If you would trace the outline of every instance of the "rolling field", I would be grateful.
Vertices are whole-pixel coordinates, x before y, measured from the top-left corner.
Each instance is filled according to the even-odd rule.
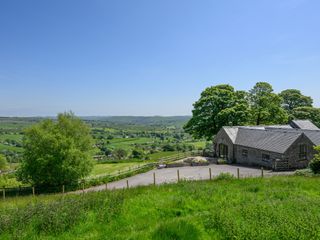
[[[67,195],[63,197],[61,195],[14,198],[0,203],[0,239],[7,239],[156,239],[166,240],[171,239],[182,240],[225,239],[320,239],[320,193],[319,188],[320,178],[292,177],[276,177],[261,179],[231,179],[227,177],[221,177],[213,181],[189,182],[122,190],[92,193],[81,195]]]
[[[13,151],[14,152],[19,153],[23,152],[23,148],[18,147],[14,146],[9,146],[5,144],[1,143],[0,144],[0,151],[5,150]]]
[[[166,118],[160,117],[117,117],[113,118],[93,118],[86,119],[86,123],[92,128],[92,135],[95,139],[97,148],[94,154],[98,156],[98,159],[108,163],[96,163],[92,172],[88,178],[98,177],[102,175],[114,174],[120,171],[125,171],[136,166],[149,162],[156,162],[163,158],[172,156],[184,151],[189,151],[187,148],[178,150],[177,146],[190,145],[197,149],[205,147],[205,142],[201,141],[194,141],[191,137],[184,134],[181,128],[187,117],[170,117]],[[17,169],[23,157],[23,151],[22,142],[24,129],[45,119],[42,118],[0,118],[0,154],[6,155],[7,161],[15,164],[10,164],[11,170]],[[0,175],[0,185],[8,187],[16,187],[21,184],[11,177],[10,180]],[[125,151],[125,157],[114,158],[113,152],[120,149]],[[166,150],[162,149],[166,145],[171,145],[174,149]],[[141,153],[139,157],[133,156],[132,153],[135,150]],[[107,148],[108,152],[104,152]]]
[[[134,144],[149,144],[153,143],[153,139],[149,138],[117,138],[110,140],[110,144],[108,144],[109,147],[114,149],[116,148],[120,148],[124,149],[128,151],[128,150],[132,150],[134,148]]]
[[[91,177],[102,175],[111,174],[116,174],[120,172],[118,171],[128,171],[128,170],[138,166],[142,165],[141,163],[137,162],[127,162],[125,163],[107,163],[95,164],[92,172],[90,176]]]

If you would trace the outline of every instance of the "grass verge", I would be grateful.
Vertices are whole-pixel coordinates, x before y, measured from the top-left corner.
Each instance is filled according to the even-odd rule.
[[[157,186],[141,187],[133,189],[99,192],[82,195],[70,195],[63,197],[59,195],[33,198],[29,197],[11,199],[0,204],[0,239],[163,239],[188,239],[192,240],[203,239],[320,239],[320,193],[319,188],[320,178],[308,178],[297,176],[288,177],[275,177],[263,179],[230,179],[221,178],[215,181],[187,182]]]

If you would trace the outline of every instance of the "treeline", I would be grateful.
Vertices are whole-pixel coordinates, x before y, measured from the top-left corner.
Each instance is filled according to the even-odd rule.
[[[258,82],[250,91],[239,91],[227,84],[218,85],[207,88],[202,92],[199,100],[194,103],[193,116],[184,127],[185,131],[191,134],[196,138],[200,138],[204,137],[210,139],[219,131],[221,127],[226,126],[257,125],[284,124],[288,123],[291,119],[310,119],[315,125],[320,126],[320,109],[313,106],[313,98],[303,95],[300,90],[294,89],[287,89],[278,94],[274,92],[273,87],[268,82]]]
[[[82,119],[89,123],[92,127],[97,128],[105,128],[122,129],[124,128],[129,130],[144,131],[158,130],[173,129],[181,129],[186,122],[190,119],[190,116],[173,116],[169,117],[155,116],[146,117],[140,116],[112,116],[108,117],[82,117]]]

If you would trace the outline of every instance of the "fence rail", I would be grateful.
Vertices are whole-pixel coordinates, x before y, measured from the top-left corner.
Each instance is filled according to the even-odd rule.
[[[141,165],[137,167],[133,167],[123,171],[119,171],[118,173],[114,174],[109,174],[101,175],[97,177],[89,178],[84,179],[75,184],[71,184],[52,186],[37,186],[35,187],[31,186],[9,187],[4,187],[0,188],[0,195],[2,193],[2,198],[23,196],[44,194],[48,194],[63,193],[73,191],[82,190],[89,187],[94,186],[105,184],[114,181],[120,180],[124,178],[128,177],[150,170],[154,168],[159,164],[166,164],[189,157],[194,156],[202,155],[202,152],[198,151],[192,151],[190,152],[185,152],[176,154],[166,157],[159,159],[158,162],[154,162]]]
[[[4,187],[0,188],[0,194],[2,191],[2,199],[9,197],[13,197],[33,195],[63,193],[73,191],[82,190],[85,188],[118,180],[137,174],[144,171],[144,170],[148,170],[153,168],[157,165],[154,163],[149,163],[126,171],[122,171],[117,174],[109,174],[97,177],[98,178],[85,179],[81,180],[77,183],[73,184],[60,185],[52,186],[37,186],[35,187],[31,186],[9,187]]]

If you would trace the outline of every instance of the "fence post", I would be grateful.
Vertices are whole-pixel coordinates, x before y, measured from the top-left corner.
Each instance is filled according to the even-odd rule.
[[[65,191],[65,185],[62,185],[62,192],[64,195]]]
[[[177,171],[177,175],[178,183],[180,180],[180,174],[178,169]]]
[[[209,179],[212,180],[212,171],[210,167],[209,170]]]
[[[105,183],[105,189],[108,190],[108,183]]]
[[[35,187],[33,185],[32,190],[32,195],[35,196]]]
[[[153,184],[156,185],[156,180],[155,171],[153,174]]]
[[[261,176],[263,179],[264,175],[264,169],[265,168],[261,167]]]
[[[5,188],[4,186],[2,190],[3,192],[3,199],[4,201],[6,197]]]
[[[237,168],[237,178],[240,179],[240,170],[241,169]]]
[[[82,183],[82,189],[83,195],[85,192],[85,185],[83,181]]]
[[[126,182],[127,188],[129,188],[129,181],[127,179]]]

